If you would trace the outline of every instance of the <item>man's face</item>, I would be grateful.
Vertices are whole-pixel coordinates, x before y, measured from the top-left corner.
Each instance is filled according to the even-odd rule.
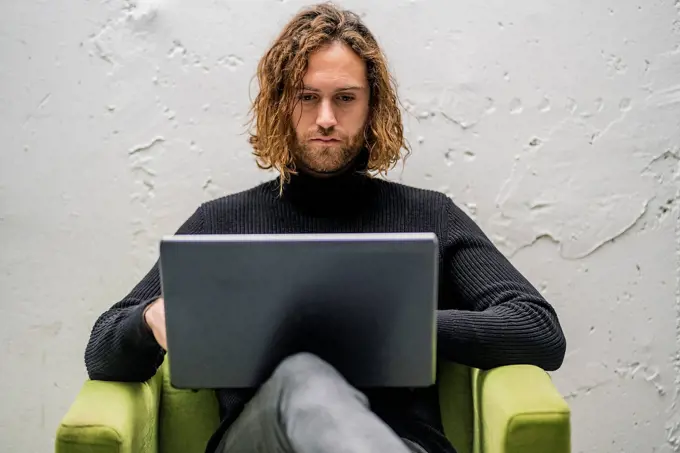
[[[365,62],[344,43],[336,42],[322,48],[310,56],[307,71],[303,79],[304,89],[301,93],[294,110],[292,120],[296,132],[297,144],[295,151],[296,164],[301,170],[316,176],[329,176],[342,172],[355,158],[364,144],[364,130],[368,116],[370,91],[368,85]]]

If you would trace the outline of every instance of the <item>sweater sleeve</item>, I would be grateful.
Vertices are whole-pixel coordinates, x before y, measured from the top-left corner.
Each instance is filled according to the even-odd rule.
[[[471,219],[451,201],[447,199],[448,235],[444,250],[444,285],[446,298],[437,314],[438,353],[442,358],[477,368],[488,369],[500,366],[518,364],[532,364],[550,371],[558,369],[564,360],[566,341],[554,309],[502,254]]]
[[[161,296],[159,265],[158,260],[153,267],[125,298],[115,304],[98,318],[93,327],[85,353],[85,364],[90,379],[112,381],[143,382],[153,377],[163,360],[165,352],[156,341],[152,332],[143,319],[144,309],[152,302]],[[178,229],[177,234],[200,234],[204,228],[204,223],[202,206]]]

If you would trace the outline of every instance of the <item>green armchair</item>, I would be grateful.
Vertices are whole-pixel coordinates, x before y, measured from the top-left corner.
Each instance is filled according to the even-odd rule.
[[[218,404],[211,390],[192,391],[176,389],[169,384],[167,360],[152,379],[143,383],[87,381],[58,427],[56,439],[56,453],[202,453],[209,438],[218,425]],[[459,453],[570,453],[570,408],[553,385],[548,374],[536,367],[525,365],[509,366],[483,371],[445,362],[439,378],[442,416],[446,433]]]

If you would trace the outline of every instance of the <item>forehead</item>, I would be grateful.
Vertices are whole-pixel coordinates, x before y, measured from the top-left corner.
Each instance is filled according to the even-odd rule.
[[[323,47],[310,55],[307,70],[303,79],[305,85],[319,90],[340,88],[343,86],[360,86],[364,87],[367,85],[366,70],[366,65],[362,59],[348,46],[344,43],[340,42],[334,42]]]

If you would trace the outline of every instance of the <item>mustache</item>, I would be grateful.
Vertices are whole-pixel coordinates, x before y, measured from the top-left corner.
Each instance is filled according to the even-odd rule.
[[[318,127],[315,131],[309,132],[305,135],[307,139],[315,137],[333,137],[345,141],[348,139],[347,135],[343,133],[339,133],[337,129],[333,127],[326,128]]]

